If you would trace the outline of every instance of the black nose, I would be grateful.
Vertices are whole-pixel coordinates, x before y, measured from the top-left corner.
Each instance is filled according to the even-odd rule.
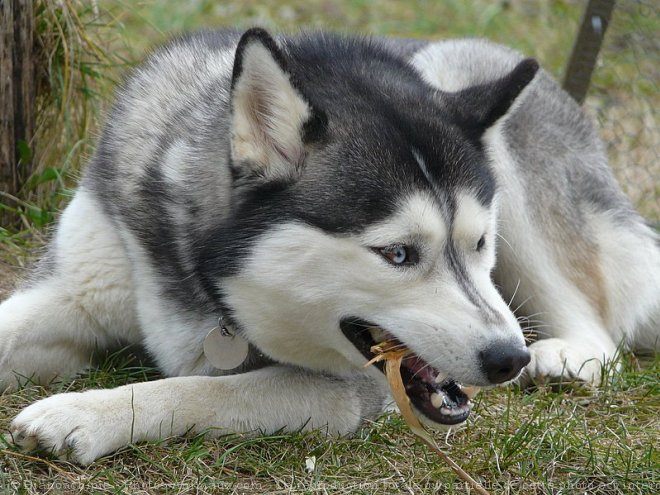
[[[497,343],[480,352],[481,366],[491,383],[501,383],[513,379],[530,361],[530,355],[527,349],[518,344],[506,343]]]

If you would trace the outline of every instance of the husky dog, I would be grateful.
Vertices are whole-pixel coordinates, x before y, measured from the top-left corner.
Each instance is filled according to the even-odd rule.
[[[408,348],[412,354],[403,361],[402,376],[415,411],[429,426],[464,423],[471,409],[464,385],[487,386],[515,380],[527,364],[527,378],[562,377],[597,383],[602,364],[613,358],[619,343],[656,347],[660,313],[660,258],[657,235],[635,213],[615,183],[593,129],[578,108],[534,62],[498,45],[473,40],[427,44],[313,34],[274,38],[260,28],[244,32],[203,32],[182,37],[155,52],[124,84],[79,189],[63,214],[39,275],[0,305],[0,388],[10,390],[27,380],[44,382],[84,370],[93,354],[118,345],[142,343],[168,378],[119,388],[54,395],[25,408],[10,425],[10,438],[25,450],[40,447],[84,464],[130,443],[194,431],[249,432],[322,428],[333,434],[347,434],[380,413],[389,399],[385,378],[377,366],[365,367],[372,345],[388,339]],[[537,324],[543,338],[527,348],[519,323],[510,306]]]

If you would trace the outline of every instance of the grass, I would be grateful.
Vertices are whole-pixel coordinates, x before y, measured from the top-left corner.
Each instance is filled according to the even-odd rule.
[[[10,488],[20,493],[39,493],[54,489],[55,493],[292,493],[466,493],[465,485],[433,453],[415,439],[398,415],[390,412],[352,438],[329,439],[320,432],[273,435],[254,439],[233,435],[208,440],[201,436],[130,446],[83,469],[65,462],[43,457],[30,457],[6,448],[0,451],[0,490]],[[599,494],[655,494],[660,486],[660,442],[657,435],[660,427],[660,357],[641,366],[631,355],[623,356],[623,372],[613,375],[610,383],[596,391],[576,387],[542,388],[529,392],[508,388],[493,389],[477,397],[473,417],[467,427],[447,437],[437,435],[444,450],[493,494],[517,493],[528,494],[582,493]],[[122,354],[111,357],[97,370],[48,390],[32,386],[14,394],[0,397],[0,428],[25,405],[54,392],[116,386],[158,376],[153,370],[138,366]],[[305,460],[315,458],[314,470],[307,469]]]
[[[42,245],[45,239],[44,230],[53,223],[59,210],[69,200],[83,164],[92,152],[105,95],[110,94],[115,82],[115,69],[126,65],[121,55],[106,49],[118,34],[112,21],[100,24],[92,4],[85,0],[62,0],[58,2],[47,0],[35,0],[35,48],[37,91],[35,137],[21,148],[21,159],[24,165],[29,162],[33,172],[16,195],[0,190],[0,219],[3,211],[13,214],[14,222],[9,225],[0,225],[0,260],[13,266],[26,266],[31,248]]]
[[[16,199],[0,198],[0,208],[13,208],[20,222],[17,226],[0,226],[0,295],[8,290],[19,268],[28,265],[47,237],[47,230],[67,201],[86,157],[91,153],[100,115],[111,99],[111,88],[128,65],[173,33],[203,26],[260,25],[279,30],[296,30],[302,27],[409,37],[487,36],[535,56],[560,79],[580,17],[584,2],[531,0],[487,1],[332,1],[324,0],[257,2],[174,1],[64,0],[60,4],[43,0],[40,26],[46,62],[43,82],[48,88],[40,102],[39,134],[28,150],[36,164],[35,172]],[[28,456],[3,447],[0,453],[0,493],[448,493],[466,493],[465,487],[445,465],[414,438],[396,414],[388,414],[352,439],[329,440],[320,433],[280,435],[254,439],[232,436],[211,440],[199,436],[129,447],[84,469],[54,459]],[[640,366],[631,355],[623,356],[623,372],[600,390],[541,388],[531,393],[504,387],[479,396],[470,425],[446,439],[445,452],[493,493],[554,494],[586,493],[615,494],[653,494],[660,491],[660,419],[660,359],[656,357]],[[659,221],[658,187],[660,142],[656,108],[660,108],[655,60],[652,56],[660,23],[650,1],[621,2],[615,13],[586,107],[598,121],[615,172],[637,207],[652,220]],[[121,355],[109,358],[99,369],[52,388],[28,387],[15,394],[0,396],[0,430],[25,405],[58,391],[117,386],[158,375]],[[315,457],[315,468],[309,473],[305,461]]]

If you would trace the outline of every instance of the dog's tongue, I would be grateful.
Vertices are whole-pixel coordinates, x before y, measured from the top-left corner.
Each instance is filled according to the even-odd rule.
[[[417,411],[433,422],[448,425],[458,424],[464,422],[470,414],[471,405],[468,397],[454,380],[446,377],[418,356],[414,355],[409,355],[402,360],[400,368],[401,377],[405,387],[405,392]]]
[[[415,355],[411,355],[411,356],[404,358],[401,365],[409,370],[413,374],[418,377],[423,381],[427,381],[429,382],[434,381],[438,373],[425,361]]]

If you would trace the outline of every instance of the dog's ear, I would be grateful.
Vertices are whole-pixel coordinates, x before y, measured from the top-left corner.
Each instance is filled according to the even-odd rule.
[[[326,121],[325,114],[313,107],[297,86],[287,66],[285,57],[274,39],[263,29],[253,28],[244,33],[237,45],[231,85],[231,142],[232,172],[235,177],[288,182],[297,178],[305,157],[307,144],[318,139],[325,129]]]
[[[452,105],[457,113],[462,125],[473,131],[476,135],[480,136],[500,119],[506,115],[522,92],[534,78],[539,68],[538,64],[534,59],[528,58],[520,62],[510,73],[495,81],[475,86],[462,90],[451,95]]]

